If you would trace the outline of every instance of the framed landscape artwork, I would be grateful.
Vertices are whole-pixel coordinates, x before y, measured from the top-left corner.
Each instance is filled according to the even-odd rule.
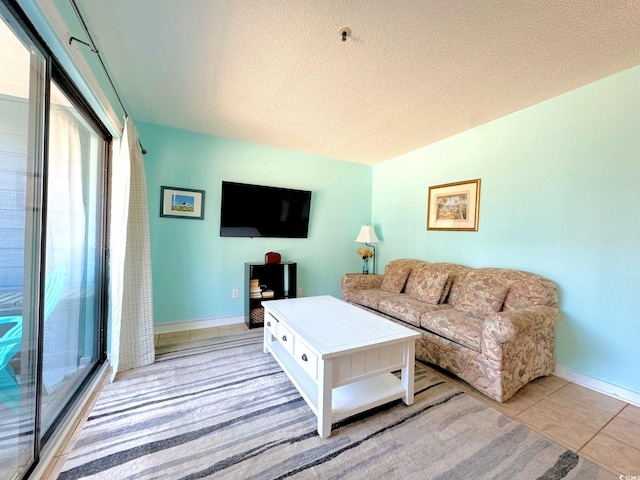
[[[165,186],[161,186],[160,217],[166,217],[196,219],[204,220],[204,202],[205,192],[202,190],[197,190]]]
[[[480,179],[471,180],[439,185],[429,187],[427,211],[427,230],[478,231],[480,191]]]

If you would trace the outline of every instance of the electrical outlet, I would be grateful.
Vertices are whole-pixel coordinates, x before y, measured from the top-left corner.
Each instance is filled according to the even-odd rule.
[[[232,289],[232,298],[238,298],[239,296],[239,290],[237,289]]]

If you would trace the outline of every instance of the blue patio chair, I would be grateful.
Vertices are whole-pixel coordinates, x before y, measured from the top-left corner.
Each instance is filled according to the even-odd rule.
[[[13,409],[17,409],[19,404],[20,396],[20,388],[14,371],[9,362],[18,352],[22,345],[22,325],[23,321],[22,316],[10,316],[6,317],[0,317],[0,325],[7,325],[14,324],[0,339],[0,402],[1,402]],[[61,295],[63,289],[66,271],[64,264],[59,264],[55,268],[47,277],[45,284],[44,313],[45,322],[56,307]]]

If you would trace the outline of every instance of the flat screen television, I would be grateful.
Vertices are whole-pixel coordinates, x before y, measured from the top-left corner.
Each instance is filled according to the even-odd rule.
[[[311,197],[311,191],[300,190],[222,181],[220,237],[269,237],[292,238],[307,238],[308,233]]]

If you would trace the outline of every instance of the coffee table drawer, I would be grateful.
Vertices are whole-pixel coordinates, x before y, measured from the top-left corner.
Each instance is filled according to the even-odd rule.
[[[311,349],[297,338],[296,340],[294,357],[297,362],[313,380],[317,380],[317,371],[318,359],[316,355],[312,353]]]
[[[294,348],[296,340],[295,336],[292,332],[285,324],[279,323],[276,336],[278,340],[287,351],[292,355],[294,354]]]
[[[276,320],[270,313],[266,312],[264,320],[265,328],[271,332],[271,334],[277,337],[278,335],[278,327],[279,321]]]

